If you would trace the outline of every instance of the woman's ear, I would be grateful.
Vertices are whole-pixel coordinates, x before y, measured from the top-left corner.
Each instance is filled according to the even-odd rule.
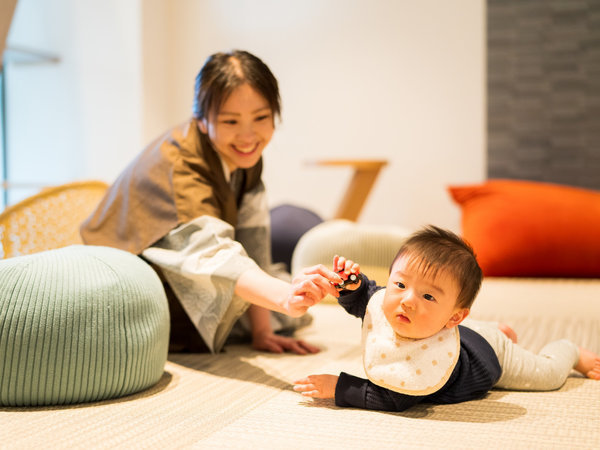
[[[202,119],[200,119],[197,121],[198,127],[203,134],[208,134],[206,119],[204,118]]]
[[[456,326],[462,322],[469,314],[471,309],[467,308],[462,308],[457,310],[452,314],[452,315],[446,325],[446,328],[451,328]]]

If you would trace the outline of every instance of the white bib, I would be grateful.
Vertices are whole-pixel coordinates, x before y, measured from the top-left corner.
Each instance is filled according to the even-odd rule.
[[[369,380],[378,385],[402,394],[415,395],[426,395],[436,392],[447,382],[458,360],[460,349],[460,339],[458,327],[445,328],[433,336],[423,339],[404,338],[395,333],[385,316],[382,306],[386,289],[381,289],[375,293],[369,301],[363,321],[362,332],[363,359],[364,369]]]

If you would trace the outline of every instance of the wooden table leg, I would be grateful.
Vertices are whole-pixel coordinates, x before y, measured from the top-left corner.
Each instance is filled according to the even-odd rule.
[[[321,160],[316,162],[317,165],[333,166],[351,166],[354,170],[353,176],[339,205],[335,217],[337,219],[345,219],[353,221],[357,220],[360,214],[368,196],[378,176],[381,169],[387,164],[387,160]]]

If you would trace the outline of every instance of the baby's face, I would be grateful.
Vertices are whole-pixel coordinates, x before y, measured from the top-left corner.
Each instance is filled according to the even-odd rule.
[[[397,259],[393,266],[387,285],[383,305],[384,314],[394,330],[399,335],[406,338],[420,339],[430,337],[446,327],[450,328],[458,324],[468,313],[468,309],[455,307],[459,292],[458,283],[447,272],[440,270],[435,277],[425,276],[409,265],[406,256]]]

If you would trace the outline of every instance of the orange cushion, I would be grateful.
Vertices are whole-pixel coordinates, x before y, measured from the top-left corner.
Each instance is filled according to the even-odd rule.
[[[473,246],[484,274],[490,276],[573,277],[600,277],[600,191],[596,191],[547,183],[498,179],[475,185],[451,186],[447,188],[454,200],[462,209],[462,236]]]

